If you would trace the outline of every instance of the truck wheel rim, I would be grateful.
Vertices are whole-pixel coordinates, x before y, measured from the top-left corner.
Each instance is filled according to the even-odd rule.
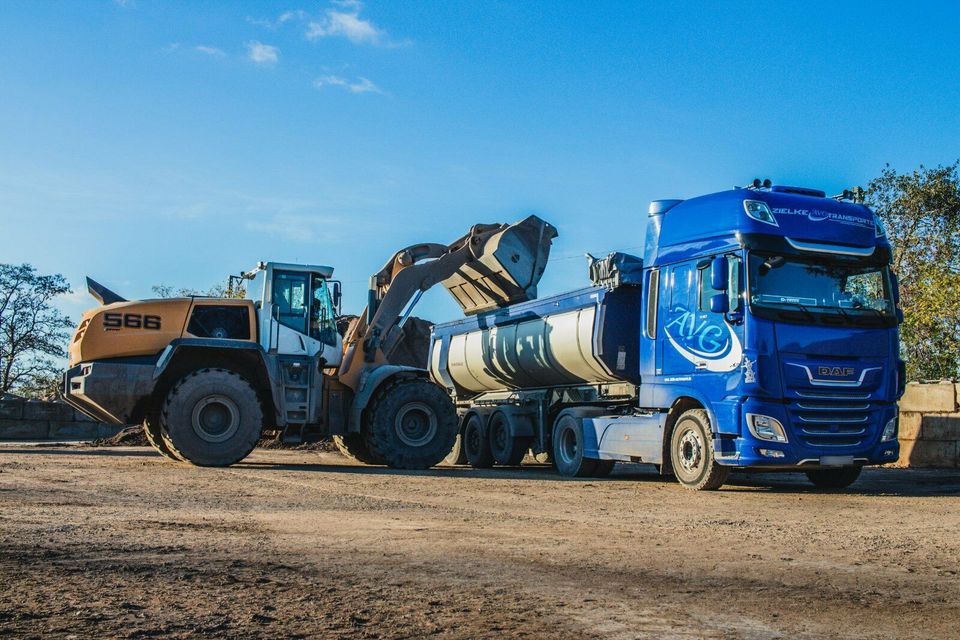
[[[695,475],[699,470],[703,463],[704,451],[702,440],[694,428],[687,428],[679,440],[678,455],[680,467],[688,474]]]
[[[429,406],[421,402],[412,402],[403,406],[397,414],[395,421],[395,428],[397,435],[402,442],[408,446],[417,447],[427,444],[435,437],[437,430],[437,419],[436,415]]]
[[[574,462],[578,454],[578,446],[576,434],[572,428],[564,428],[560,435],[560,439],[559,454],[564,463],[570,464]]]
[[[212,395],[204,398],[195,406],[192,415],[192,426],[195,433],[206,442],[215,443],[224,442],[233,436],[239,428],[240,416],[238,407],[230,398],[220,395]]]

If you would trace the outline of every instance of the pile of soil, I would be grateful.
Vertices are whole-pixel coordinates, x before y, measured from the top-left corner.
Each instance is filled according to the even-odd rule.
[[[125,428],[113,436],[108,438],[101,438],[88,443],[88,446],[97,447],[143,446],[151,446],[145,436],[141,425],[136,425]]]

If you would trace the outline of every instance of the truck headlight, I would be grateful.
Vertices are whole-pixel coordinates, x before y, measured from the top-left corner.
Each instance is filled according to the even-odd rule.
[[[788,440],[784,427],[778,420],[768,416],[756,414],[747,414],[746,418],[749,430],[755,437],[761,440],[786,443]]]
[[[895,416],[886,423],[881,436],[881,442],[888,442],[896,439],[897,433],[897,424],[898,418]]]
[[[775,226],[779,226],[772,212],[766,202],[755,200],[744,200],[743,204],[746,214],[751,218],[761,222]]]

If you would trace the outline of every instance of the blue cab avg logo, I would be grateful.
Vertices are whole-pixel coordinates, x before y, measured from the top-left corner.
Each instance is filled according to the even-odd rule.
[[[742,359],[742,345],[730,326],[717,314],[698,314],[683,307],[678,306],[669,313],[670,320],[664,327],[668,340],[675,350],[685,359],[710,371],[717,372],[728,372],[740,366]]]

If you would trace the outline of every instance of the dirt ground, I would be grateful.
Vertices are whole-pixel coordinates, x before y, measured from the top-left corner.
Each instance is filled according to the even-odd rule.
[[[638,466],[603,480],[561,480],[542,467],[487,471],[456,469],[408,472],[350,465],[334,453],[258,449],[244,464],[228,469],[203,469],[166,462],[147,448],[35,448],[0,445],[0,637],[71,637],[566,638],[767,638],[840,637],[957,638],[960,630],[960,472],[872,470],[846,492],[814,492],[800,476],[741,476],[720,492],[692,494]]]

